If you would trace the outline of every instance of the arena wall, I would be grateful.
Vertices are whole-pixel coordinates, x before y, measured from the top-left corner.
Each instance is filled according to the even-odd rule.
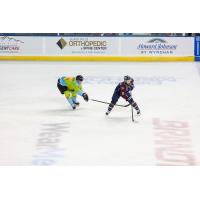
[[[126,37],[67,37],[51,36],[47,37],[33,36],[0,36],[0,60],[32,60],[63,61],[193,61],[198,59],[200,55],[199,45],[200,41],[198,37]]]

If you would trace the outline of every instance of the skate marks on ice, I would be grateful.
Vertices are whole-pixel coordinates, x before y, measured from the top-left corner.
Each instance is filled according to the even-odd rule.
[[[87,109],[83,107],[79,107],[74,110],[70,107],[68,106],[65,107],[56,109],[57,108],[52,109],[51,107],[51,109],[47,109],[40,111],[39,110],[39,114],[46,116],[59,117],[59,116],[66,117],[83,117],[87,116],[86,113],[84,115],[84,111],[88,111]]]
[[[109,121],[107,122],[118,123],[125,123],[123,122],[129,123],[133,123],[137,124],[139,123],[141,119],[141,115],[139,116],[136,114],[133,115],[134,119],[134,121],[132,121],[132,116],[130,114],[127,116],[121,116],[114,113],[110,113],[107,117],[107,115],[105,115],[105,120]]]

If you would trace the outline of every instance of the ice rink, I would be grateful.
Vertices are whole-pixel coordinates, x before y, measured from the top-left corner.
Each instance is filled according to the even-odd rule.
[[[0,61],[0,165],[199,165],[200,159],[200,63],[181,62],[173,63],[164,63],[100,62],[8,62]],[[83,84],[84,91],[88,93],[89,98],[110,102],[112,94],[118,82],[122,80],[124,75],[134,76],[135,82],[135,88],[133,92],[133,97],[141,109],[141,116],[133,123],[131,119],[131,108],[115,107],[109,116],[104,116],[108,105],[91,101],[86,102],[79,96],[80,107],[76,110],[72,110],[64,97],[59,92],[57,88],[57,79],[62,76],[71,76],[81,74],[86,78]],[[127,104],[124,100],[120,100],[119,104]]]

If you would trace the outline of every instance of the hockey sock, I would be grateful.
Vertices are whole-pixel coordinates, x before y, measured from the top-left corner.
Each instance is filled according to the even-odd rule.
[[[115,104],[110,103],[108,109],[109,112],[113,109],[114,105]]]
[[[73,102],[72,98],[69,98],[67,99],[70,104],[74,110],[75,104]]]
[[[77,104],[78,103],[76,97],[72,97],[72,100],[74,104]]]
[[[136,102],[133,102],[132,105],[136,110],[137,111],[139,111],[140,110]]]

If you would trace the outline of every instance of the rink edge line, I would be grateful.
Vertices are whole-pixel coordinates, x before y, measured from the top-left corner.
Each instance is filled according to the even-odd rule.
[[[18,60],[23,61],[21,60],[40,61],[120,61],[124,62],[125,61],[130,62],[134,61],[135,62],[151,62],[149,61],[157,62],[164,61],[162,62],[181,61],[195,61],[195,60],[194,56],[182,57],[161,57],[157,56],[151,57],[130,57],[126,56],[122,57],[116,56],[0,56],[0,60]]]

